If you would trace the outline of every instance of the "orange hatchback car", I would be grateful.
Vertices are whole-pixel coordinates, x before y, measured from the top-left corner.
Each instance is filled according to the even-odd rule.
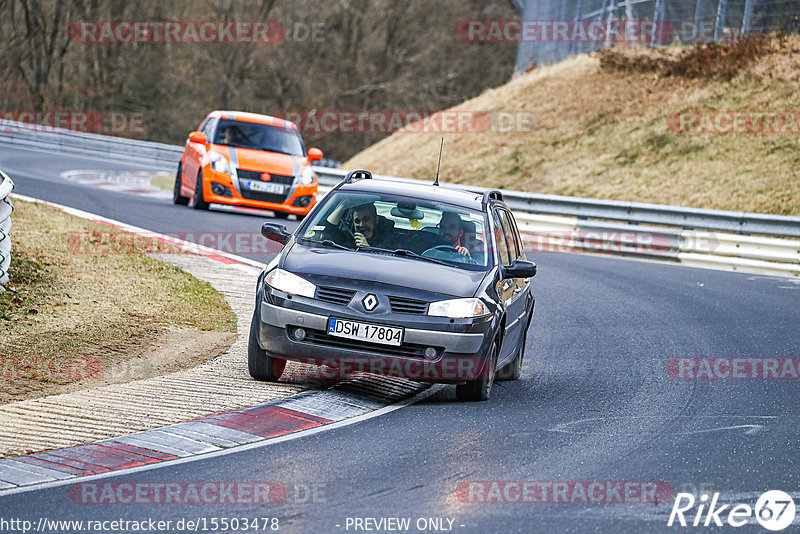
[[[209,203],[214,203],[266,209],[274,212],[276,217],[285,218],[291,213],[303,218],[315,204],[318,185],[318,181],[310,162],[322,159],[322,151],[316,148],[306,149],[296,125],[282,119],[265,115],[234,111],[213,111],[203,121],[197,131],[190,133],[177,171],[172,202],[181,205],[190,205],[197,209],[208,209]]]

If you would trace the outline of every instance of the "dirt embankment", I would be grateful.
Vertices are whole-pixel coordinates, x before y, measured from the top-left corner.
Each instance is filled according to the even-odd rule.
[[[502,112],[523,117],[509,133],[448,131],[445,136],[441,175],[445,181],[543,193],[800,216],[800,36],[757,35],[743,41],[665,49],[613,48],[596,54],[577,56],[556,65],[539,68],[451,109],[455,111],[486,112],[490,117]],[[363,151],[344,164],[345,168],[367,168],[377,173],[433,180],[442,133],[416,131],[399,132]]]

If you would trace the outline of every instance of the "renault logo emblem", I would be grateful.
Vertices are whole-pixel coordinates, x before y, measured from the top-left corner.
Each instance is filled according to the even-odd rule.
[[[378,306],[378,301],[377,297],[373,294],[369,294],[362,299],[363,306],[366,311],[372,311]]]

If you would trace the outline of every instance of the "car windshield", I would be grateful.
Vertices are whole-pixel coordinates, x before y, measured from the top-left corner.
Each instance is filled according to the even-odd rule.
[[[323,205],[303,227],[300,242],[307,244],[313,243],[346,248],[366,253],[400,255],[420,261],[433,262],[470,270],[485,270],[493,264],[487,243],[486,218],[482,212],[433,201],[388,194],[372,193],[358,193],[337,191],[329,194]]]
[[[304,157],[304,147],[300,135],[296,130],[265,124],[228,120],[219,120],[214,139],[214,144],[269,151]]]

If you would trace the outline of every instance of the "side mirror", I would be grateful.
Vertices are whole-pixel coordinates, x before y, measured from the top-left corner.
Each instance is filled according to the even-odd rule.
[[[207,143],[207,139],[206,135],[202,132],[198,131],[194,131],[189,134],[189,141],[193,143],[201,144],[205,145]]]
[[[323,157],[323,153],[320,149],[313,147],[312,147],[308,149],[308,160],[311,161],[318,161],[322,159]]]
[[[523,260],[516,260],[509,266],[503,268],[503,279],[514,278],[530,278],[535,276],[537,272],[537,267],[535,263]]]
[[[269,240],[277,242],[283,245],[285,245],[291,236],[284,225],[276,223],[266,222],[262,224],[261,231],[262,236]]]

